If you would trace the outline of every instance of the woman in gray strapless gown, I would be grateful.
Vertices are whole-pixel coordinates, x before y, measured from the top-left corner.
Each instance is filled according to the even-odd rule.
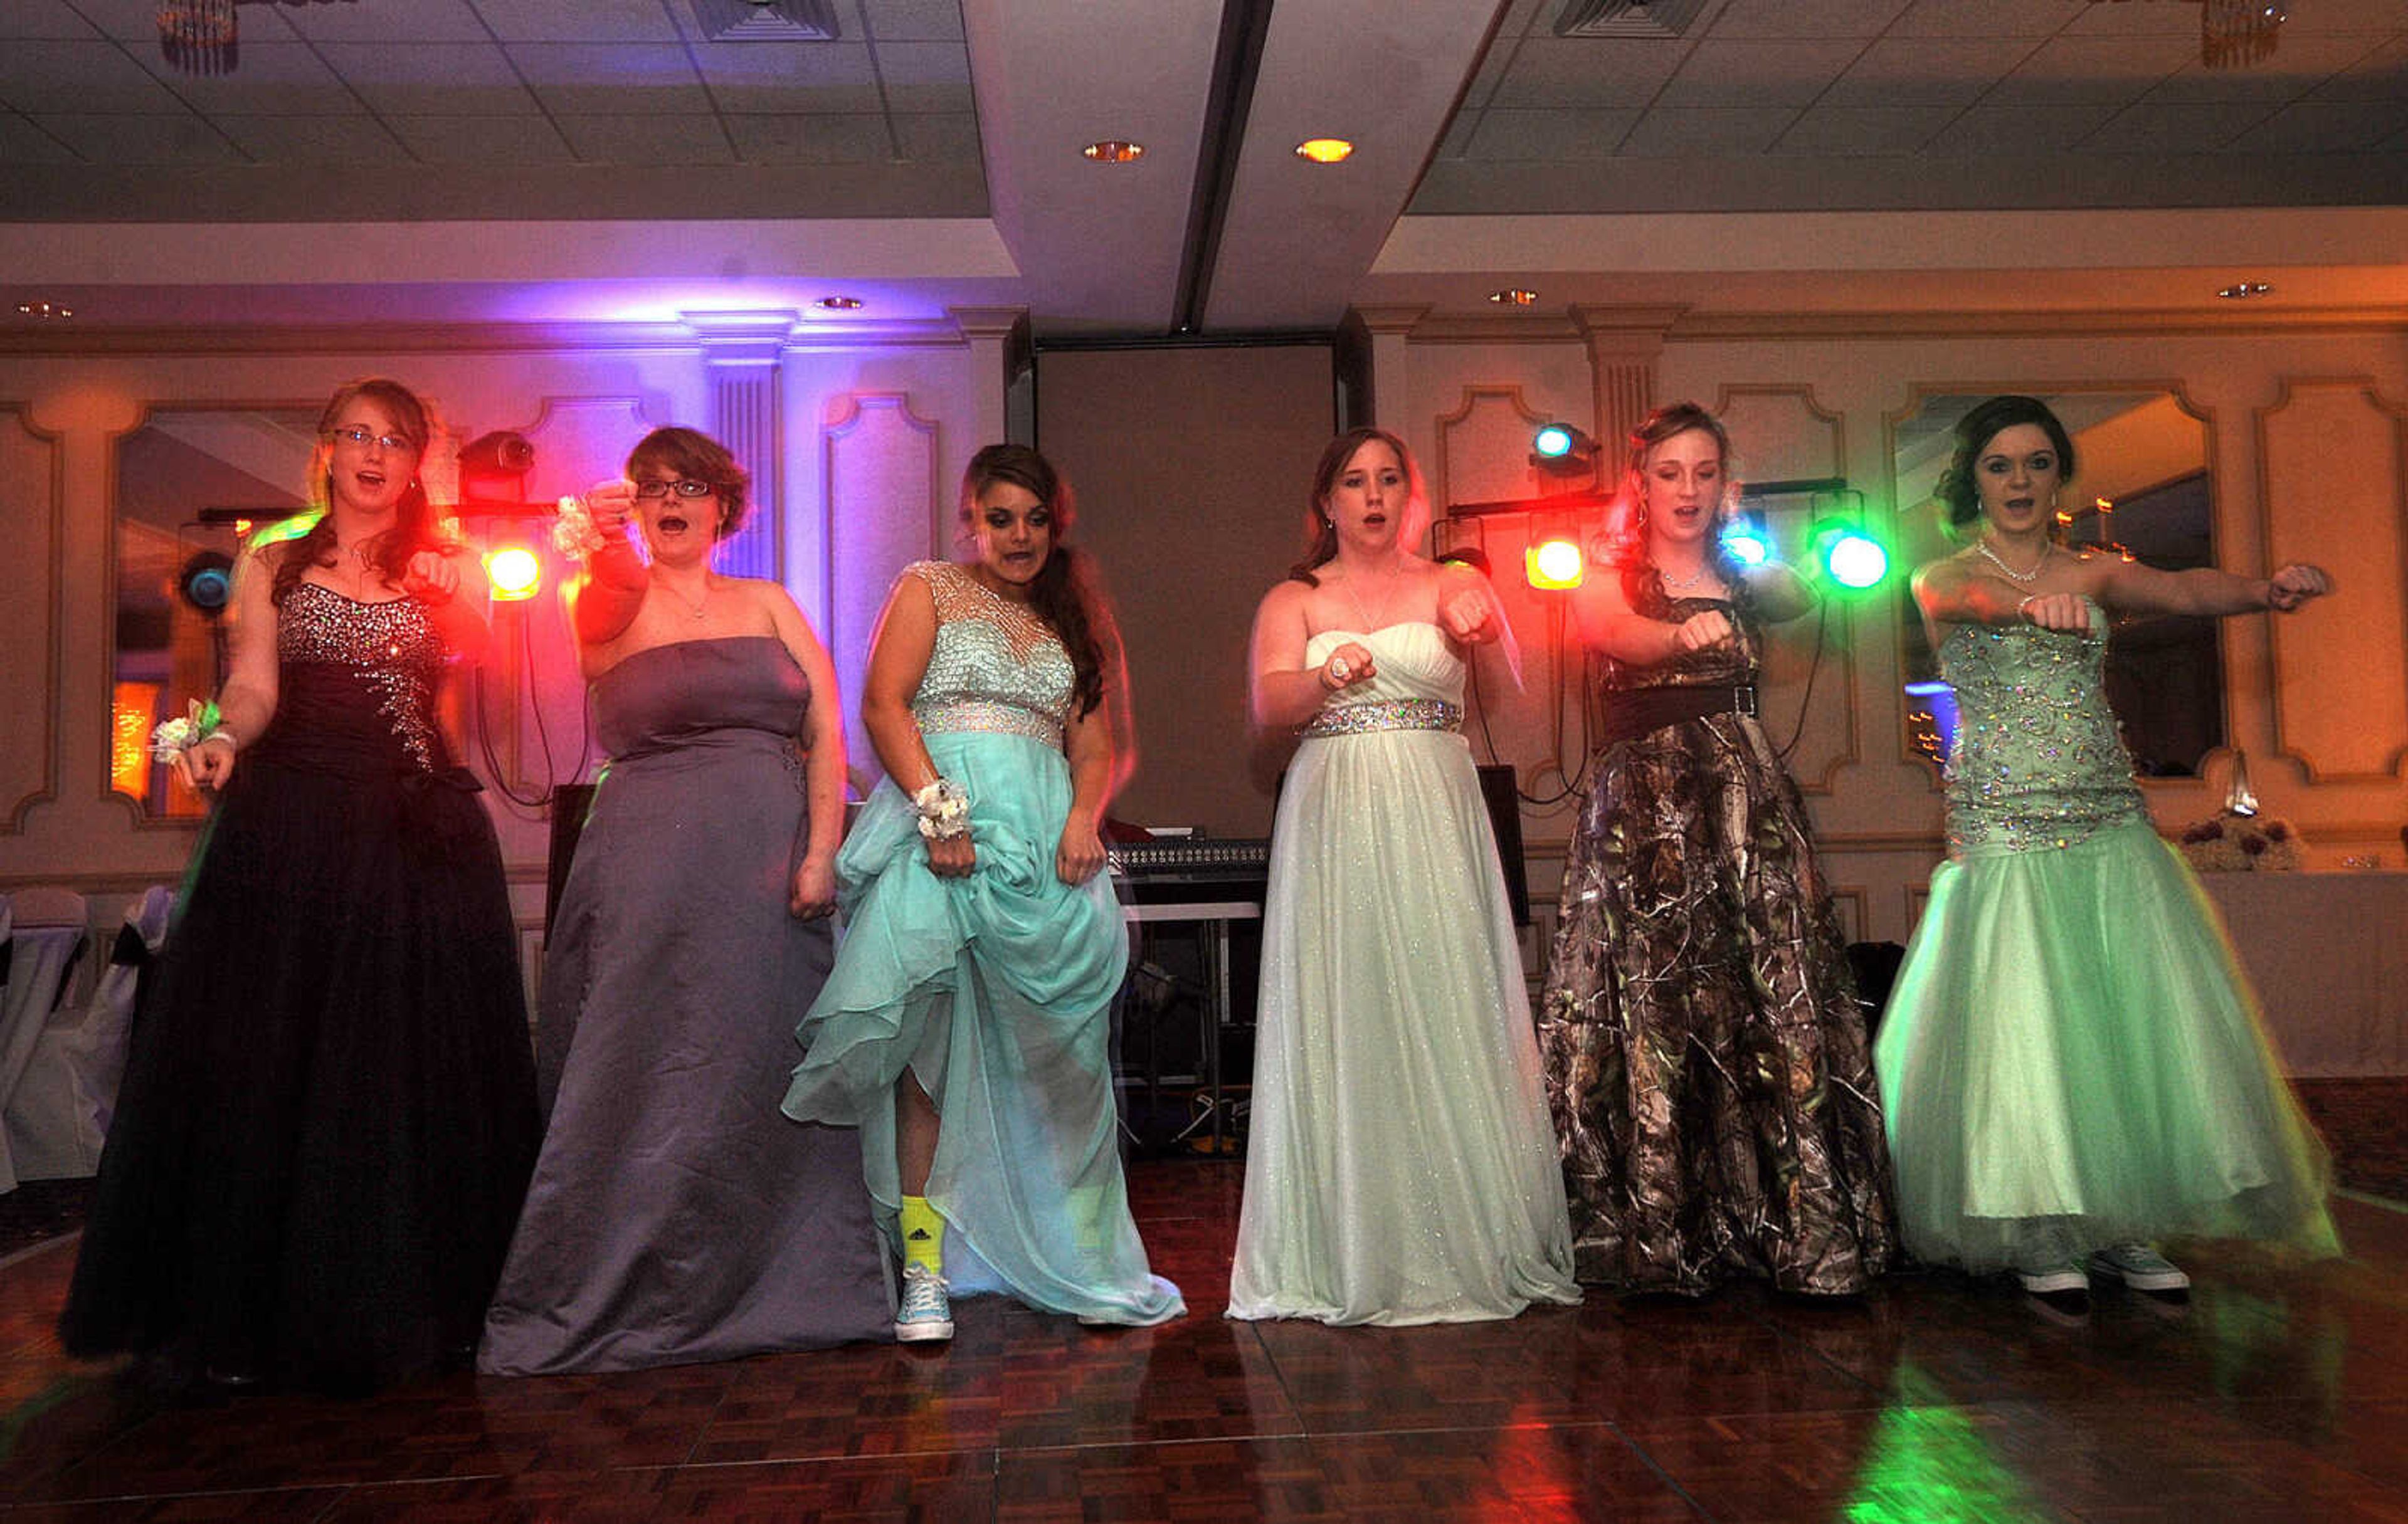
[[[576,613],[600,737],[610,756],[571,866],[547,950],[539,1009],[538,1077],[550,1119],[541,1157],[488,1320],[480,1368],[504,1375],[630,1369],[891,1336],[891,1282],[863,1180],[858,1132],[790,1121],[779,1111],[796,1028],[832,965],[833,868],[842,787],[842,741],[826,656],[781,587],[708,573],[709,549],[740,513],[741,472],[704,436],[665,429],[647,438],[627,467],[637,484],[594,493],[595,520],[614,529],[630,506],[654,552],[648,569],[618,535],[591,557]]]

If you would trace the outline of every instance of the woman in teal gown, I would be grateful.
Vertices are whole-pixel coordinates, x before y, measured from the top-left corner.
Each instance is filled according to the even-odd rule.
[[[1263,599],[1253,635],[1253,706],[1259,725],[1303,732],[1276,815],[1267,904],[1246,1176],[1227,1312],[1236,1318],[1307,1317],[1333,1324],[1406,1324],[1511,1317],[1533,1303],[1576,1303],[1568,1216],[1519,956],[1493,837],[1461,725],[1466,647],[1502,631],[1493,594],[1478,574],[1413,554],[1423,520],[1418,477],[1396,437],[1367,428],[1340,437],[1324,455],[1314,484],[1315,544],[1305,563]]]
[[[1072,523],[1068,488],[1036,450],[998,444],[977,453],[964,479],[961,513],[975,562],[913,563],[897,578],[873,638],[861,717],[885,773],[836,860],[845,933],[834,969],[798,1032],[806,1051],[783,1106],[794,1118],[861,1126],[867,1182],[906,1261],[896,1337],[909,1342],[952,1337],[950,1293],[1002,1289],[1034,1307],[1103,1324],[1152,1325],[1184,1313],[1178,1289],[1152,1274],[1125,1199],[1110,1061],[1110,1008],[1125,970],[1126,941],[1097,832],[1124,758],[1125,711],[1106,615],[1077,554],[1062,543]]]
[[[2036,1296],[2078,1303],[2092,1275],[2152,1292],[2178,1292],[2189,1283],[2149,1242],[2179,1234],[2281,1240],[2313,1253],[2339,1250],[2326,1207],[2329,1162],[2283,1080],[2245,978],[2197,880],[2152,827],[2100,686],[2109,610],[2212,616],[2293,610],[2330,589],[2323,571],[2296,563],[2257,579],[2208,568],[2176,572],[2069,550],[2051,540],[2057,494],[2075,468],[2071,439],[2042,402],[2004,395],[1968,413],[1940,493],[1956,522],[1983,527],[1972,546],[1917,572],[1914,590],[1960,713],[1946,779],[1950,860],[1939,866],[1875,1047],[1908,1246],[1920,1260],[1978,1271],[2014,1269]]]

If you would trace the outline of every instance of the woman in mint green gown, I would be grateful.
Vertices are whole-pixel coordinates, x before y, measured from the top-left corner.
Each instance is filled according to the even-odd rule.
[[[1306,1317],[1334,1324],[1408,1324],[1511,1317],[1533,1303],[1575,1303],[1569,1219],[1519,955],[1493,837],[1461,723],[1466,647],[1502,631],[1493,594],[1477,574],[1412,553],[1420,531],[1418,479],[1400,441],[1374,430],[1342,435],[1324,456],[1313,491],[1317,546],[1308,561],[1263,599],[1253,635],[1254,716],[1268,730],[1302,729],[1277,812],[1268,892],[1246,1175],[1227,1313],[1236,1318]]]
[[[886,776],[863,808],[836,860],[845,934],[833,970],[797,1033],[807,1049],[783,1105],[792,1118],[861,1127],[867,1186],[901,1247],[905,1267],[896,1336],[908,1342],[951,1338],[950,1292],[1006,1291],[1031,1306],[1096,1323],[1151,1325],[1184,1312],[1177,1288],[1152,1274],[1126,1202],[1110,1061],[1110,1008],[1125,969],[1126,942],[1097,830],[1117,773],[1123,709],[1105,616],[1075,553],[1060,543],[1072,523],[1068,487],[1034,449],[992,445],[975,455],[963,483],[962,516],[977,561],[913,563],[898,577],[873,638],[861,715]]]
[[[2037,1296],[2079,1300],[2093,1275],[2157,1293],[2182,1290],[2188,1278],[2149,1246],[2162,1236],[2243,1236],[2281,1241],[2315,1254],[2339,1250],[2326,1207],[2329,1164],[2282,1077],[2245,978],[2198,882],[2152,827],[2100,686],[2108,610],[2221,616],[2295,609],[2330,588],[2320,569],[2293,564],[2257,579],[2208,568],[2172,573],[2053,543],[2057,491],[2074,471],[2073,444],[2042,403],[2013,395],[1987,401],[1958,424],[1956,456],[1940,489],[1957,523],[1983,523],[1973,545],[1918,572],[1914,589],[1960,714],[1946,780],[1949,840],[1874,1047],[1908,1246],[1920,1260],[1979,1271],[2013,1269]]]

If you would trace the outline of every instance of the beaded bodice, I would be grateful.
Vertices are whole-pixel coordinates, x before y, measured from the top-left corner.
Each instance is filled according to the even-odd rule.
[[[1942,675],[1955,689],[1958,711],[1956,735],[1945,775],[1951,856],[1987,850],[2024,850],[2073,845],[2101,828],[2147,819],[2101,680],[2105,639],[2051,632],[2029,626],[1951,625],[1939,648]]]
[[[413,765],[429,771],[442,765],[433,703],[449,655],[419,600],[408,597],[370,603],[354,600],[307,579],[294,585],[277,617],[277,637],[280,670],[280,719],[321,719],[317,700],[327,684],[319,675],[363,686],[375,697],[377,709]]]
[[[992,592],[958,563],[924,561],[908,567],[903,575],[920,577],[929,588],[939,622],[929,662],[912,701],[913,713],[924,733],[973,730],[1028,734],[1059,746],[1075,683],[1075,668],[1054,631],[1026,607]]]
[[[1719,598],[1672,597],[1664,621],[1676,624],[1706,611],[1720,611],[1730,617],[1737,634],[1736,641],[1701,649],[1678,653],[1666,662],[1651,665],[1629,663],[1600,656],[1597,663],[1596,685],[1600,691],[1618,692],[1662,687],[1704,685],[1743,687],[1757,681],[1760,660],[1759,637],[1753,623],[1737,605]]]

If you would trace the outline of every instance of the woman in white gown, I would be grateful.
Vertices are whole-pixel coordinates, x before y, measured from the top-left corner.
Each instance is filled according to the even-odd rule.
[[[1432,563],[1412,550],[1427,520],[1418,475],[1400,440],[1363,428],[1332,442],[1314,477],[1312,551],[1259,605],[1252,641],[1252,708],[1258,726],[1301,732],[1278,810],[1269,874],[1246,1180],[1228,1307],[1231,1317],[1309,1317],[1334,1324],[1406,1324],[1511,1317],[1534,1302],[1575,1303],[1567,1209],[1521,965],[1490,826],[1460,726],[1466,646],[1498,636],[1502,614],[1479,574]]]

